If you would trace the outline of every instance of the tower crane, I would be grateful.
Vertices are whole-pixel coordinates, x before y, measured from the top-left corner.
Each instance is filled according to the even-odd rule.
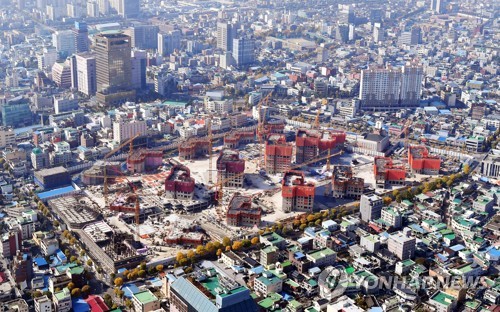
[[[139,133],[134,136],[128,139],[117,147],[105,155],[104,160],[104,191],[105,207],[109,207],[108,198],[107,199],[108,189],[108,183],[107,170],[108,158],[120,150],[129,143],[130,145],[131,150],[133,148],[133,144],[132,143],[135,139],[141,135],[141,133]]]
[[[263,140],[264,134],[265,128],[264,130],[264,126],[267,110],[266,112],[268,102],[271,96],[272,96],[272,92],[270,92],[267,96],[260,100],[258,104],[258,122],[257,133],[257,137],[259,144],[263,146],[262,147],[261,154],[259,158],[259,168],[262,168],[262,159],[264,155],[265,151],[265,148]],[[262,111],[262,104],[264,103],[266,104],[266,108],[265,108],[263,113],[261,113]]]
[[[212,115],[210,115],[207,121],[207,127],[209,143],[208,154],[209,159],[208,178],[208,183],[213,183],[212,174],[213,161],[212,158],[212,151],[213,147],[212,142],[213,138],[212,125]]]

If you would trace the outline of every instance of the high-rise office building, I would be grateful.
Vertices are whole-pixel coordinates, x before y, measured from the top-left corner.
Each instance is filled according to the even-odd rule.
[[[157,43],[158,47],[158,51],[162,56],[166,56],[172,53],[176,50],[180,49],[181,45],[181,34],[180,30],[173,30],[167,33],[158,33],[157,38],[158,36],[158,41]]]
[[[158,42],[157,38],[158,38],[159,27],[155,25],[135,25],[130,29],[131,41],[131,46],[140,49],[158,49]]]
[[[138,50],[134,50],[132,52],[131,63],[132,61],[131,70],[131,86],[135,89],[146,89],[146,75],[147,59],[147,55],[145,51]]]
[[[243,37],[238,39],[233,39],[233,49],[232,47],[233,54],[233,58],[237,66],[241,66],[248,65],[253,63],[255,59],[255,40],[252,38],[247,38]]]
[[[384,31],[381,23],[374,23],[373,32],[373,36],[374,42],[379,42],[384,41]]]
[[[218,22],[217,25],[217,48],[219,48],[225,51],[233,51],[233,40],[236,36],[236,25],[233,24],[228,22]]]
[[[419,105],[422,81],[423,79],[423,67],[415,65],[406,65],[401,68],[370,68],[361,72],[360,91],[359,99],[361,108],[366,109],[381,110],[398,109],[408,107],[415,107]]]
[[[89,51],[89,46],[88,31],[87,24],[84,22],[75,22],[75,28],[73,29],[75,46],[75,52],[78,53],[85,52]]]
[[[52,34],[52,44],[56,49],[56,50],[63,58],[71,55],[76,51],[75,43],[76,45],[75,38],[75,33],[71,30],[58,30]]]
[[[361,219],[366,222],[368,222],[375,219],[379,219],[381,217],[381,213],[383,205],[383,201],[382,198],[376,195],[362,195],[360,201],[360,209]]]
[[[336,26],[335,33],[335,39],[341,42],[346,43],[349,39],[349,25],[347,24],[339,24]]]
[[[117,104],[129,100],[135,99],[135,92],[131,92],[132,89],[130,85],[131,73],[131,46],[130,37],[122,33],[117,32],[109,33],[102,33],[95,36],[96,71],[97,91],[97,99],[100,103],[109,104]]]
[[[75,55],[76,69],[76,87],[78,91],[88,96],[95,95],[97,86],[96,85],[96,62],[95,55],[89,52],[86,52]]]
[[[124,18],[129,18],[136,17],[139,15],[140,11],[140,1],[138,0],[118,0],[118,14],[122,16]]]
[[[130,81],[131,73],[131,48],[130,37],[121,33],[103,33],[95,36],[96,69],[97,83],[97,91],[101,91],[107,89],[126,89]]]

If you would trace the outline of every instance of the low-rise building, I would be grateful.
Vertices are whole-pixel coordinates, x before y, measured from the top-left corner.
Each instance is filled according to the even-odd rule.
[[[160,302],[156,296],[150,291],[149,290],[145,290],[136,293],[132,295],[132,300],[135,312],[147,312],[154,311],[160,309]]]
[[[255,279],[254,283],[254,287],[255,291],[265,296],[266,296],[272,293],[278,293],[282,291],[283,281],[272,273],[268,271],[264,271],[261,277]]]

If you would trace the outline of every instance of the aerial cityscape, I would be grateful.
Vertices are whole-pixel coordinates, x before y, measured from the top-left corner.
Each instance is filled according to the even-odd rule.
[[[254,312],[267,311],[300,312],[409,312],[500,312],[500,0],[0,0],[0,312]]]

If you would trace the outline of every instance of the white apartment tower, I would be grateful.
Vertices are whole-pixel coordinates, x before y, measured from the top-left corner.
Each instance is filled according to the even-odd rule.
[[[124,141],[137,135],[146,135],[147,130],[147,126],[146,121],[140,121],[136,120],[130,121],[124,121],[120,120],[113,123],[113,136],[114,140],[120,143]]]

